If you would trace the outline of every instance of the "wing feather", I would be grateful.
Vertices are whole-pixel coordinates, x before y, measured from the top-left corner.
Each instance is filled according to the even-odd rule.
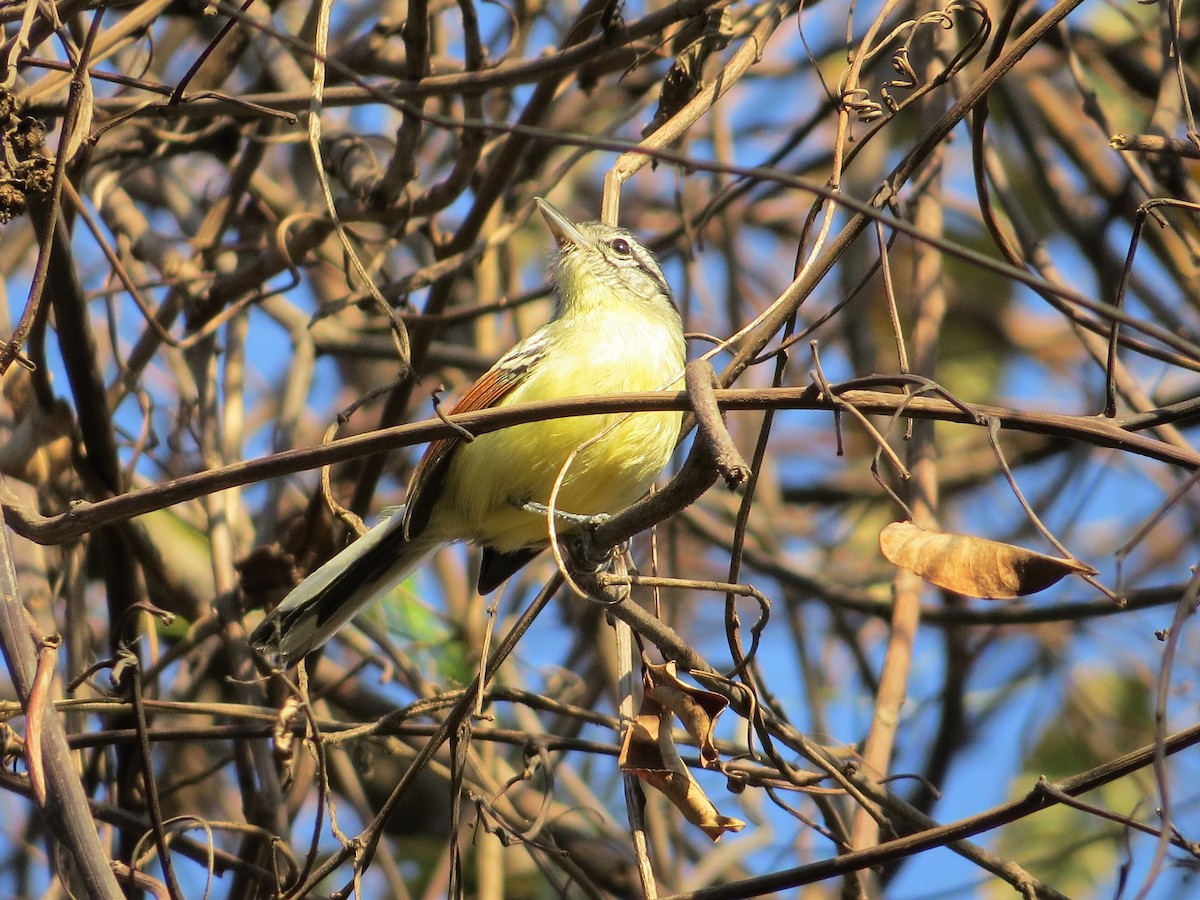
[[[543,327],[515,346],[465,392],[449,411],[449,415],[478,411],[496,407],[527,378],[528,374],[544,355],[546,347],[546,335]],[[405,538],[411,539],[421,534],[429,523],[436,501],[440,497],[447,469],[455,451],[463,441],[459,437],[448,437],[431,442],[416,467],[409,481],[403,525]]]

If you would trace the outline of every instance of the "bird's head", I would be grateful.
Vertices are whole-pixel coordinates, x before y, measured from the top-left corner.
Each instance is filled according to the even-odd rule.
[[[536,202],[556,242],[557,250],[553,270],[559,316],[584,312],[597,306],[608,306],[621,302],[645,304],[674,312],[670,288],[653,255],[628,230],[595,222],[573,223],[547,201],[538,198]]]

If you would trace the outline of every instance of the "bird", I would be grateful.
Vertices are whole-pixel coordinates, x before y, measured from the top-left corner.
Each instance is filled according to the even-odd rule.
[[[464,440],[454,437],[431,442],[409,479],[405,505],[323,564],[291,591],[252,632],[249,644],[274,664],[285,669],[319,647],[351,619],[417,569],[439,546],[470,541],[483,548],[477,590],[486,596],[550,544],[546,512],[555,482],[571,454],[578,452],[564,475],[554,506],[558,535],[579,532],[587,521],[616,513],[641,497],[667,465],[680,435],[682,411],[658,411],[577,416],[515,425]],[[552,319],[509,350],[459,398],[450,414],[584,395],[664,389],[681,379],[687,355],[683,327],[666,278],[651,252],[625,229],[596,222],[573,223],[546,200],[535,200],[555,243],[551,267],[555,304]]]

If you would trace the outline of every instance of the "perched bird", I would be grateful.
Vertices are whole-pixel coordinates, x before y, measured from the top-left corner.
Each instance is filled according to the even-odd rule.
[[[450,542],[471,541],[484,548],[478,591],[489,593],[550,544],[545,511],[555,481],[571,453],[586,444],[565,473],[554,508],[567,515],[557,533],[578,531],[580,518],[616,513],[639,498],[665,467],[677,442],[682,418],[680,411],[567,417],[512,426],[464,442],[451,437],[431,443],[409,481],[406,505],[317,569],[285,598],[254,631],[249,641],[260,653],[285,667],[322,645],[351,618],[414,571],[436,549]],[[540,198],[537,203],[557,245],[553,266],[556,306],[554,318],[511,349],[467,390],[450,412],[461,413],[528,402],[592,394],[662,389],[681,375],[686,360],[682,324],[663,273],[651,254],[628,231],[594,222],[574,224]]]

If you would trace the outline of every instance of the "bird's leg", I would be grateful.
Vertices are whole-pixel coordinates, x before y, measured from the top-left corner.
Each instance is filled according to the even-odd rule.
[[[592,515],[586,515],[570,513],[556,508],[553,513],[556,520],[562,523],[580,527],[584,529],[593,528],[606,522],[612,518],[611,514],[603,513]],[[550,511],[549,507],[544,504],[532,501],[526,501],[517,505],[520,509],[545,517]]]
[[[573,564],[579,571],[594,574],[607,567],[618,548],[597,547],[592,537],[593,529],[613,518],[610,514],[581,515],[554,509],[554,516],[557,521],[577,527],[579,531],[566,537],[563,542],[568,550]],[[544,516],[549,512],[549,507],[543,504],[531,501],[527,501],[519,505],[521,509]]]

